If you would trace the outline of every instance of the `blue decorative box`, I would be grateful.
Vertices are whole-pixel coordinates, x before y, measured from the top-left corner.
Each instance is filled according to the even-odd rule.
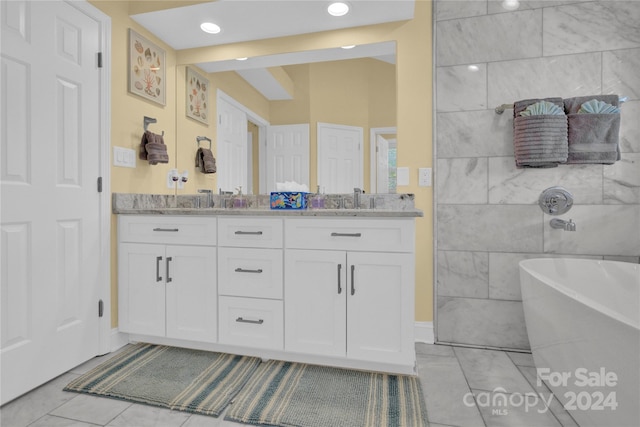
[[[306,192],[270,192],[270,209],[306,209],[307,207]]]

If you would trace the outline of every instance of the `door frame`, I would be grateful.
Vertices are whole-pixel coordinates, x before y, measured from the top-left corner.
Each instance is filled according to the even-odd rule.
[[[111,324],[111,267],[112,263],[111,250],[111,177],[111,72],[111,18],[100,10],[85,0],[77,1],[64,0],[64,2],[72,6],[99,23],[100,29],[100,52],[102,52],[102,63],[99,86],[100,90],[99,111],[100,128],[99,135],[100,155],[99,166],[102,179],[102,191],[99,198],[100,234],[99,250],[100,262],[100,281],[96,285],[99,290],[99,299],[103,302],[102,311],[103,316],[99,320],[99,337],[98,354],[106,354],[121,346],[117,333],[112,331]]]
[[[377,162],[376,141],[378,135],[391,134],[397,134],[397,127],[388,127],[370,128],[370,193],[377,193]]]
[[[245,113],[247,117],[247,120],[255,124],[258,128],[258,147],[264,147],[266,143],[266,127],[270,124],[268,120],[265,119],[226,93],[222,90],[218,88],[216,92],[216,116],[219,117],[218,113],[219,109],[218,107],[221,100],[226,102],[237,108]],[[261,194],[266,186],[266,174],[264,170],[266,163],[266,158],[264,155],[264,149],[259,149],[259,191]]]

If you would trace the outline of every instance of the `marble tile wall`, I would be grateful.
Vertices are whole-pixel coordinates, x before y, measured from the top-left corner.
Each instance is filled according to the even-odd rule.
[[[501,0],[437,0],[434,6],[436,98],[435,135],[437,264],[436,273],[436,339],[441,342],[527,350],[528,344],[521,301],[518,264],[520,260],[538,257],[574,257],[640,263],[640,72],[640,1],[521,0],[517,11],[504,10]],[[517,169],[513,156],[513,128],[512,109],[498,116],[494,107],[526,98],[583,96],[592,94],[617,94],[628,98],[621,108],[620,146],[622,159],[612,165],[565,165],[548,169]],[[577,226],[576,233],[550,229],[550,216],[543,214],[536,203],[542,190],[555,185],[565,186],[574,196],[574,208],[560,218],[573,219]]]

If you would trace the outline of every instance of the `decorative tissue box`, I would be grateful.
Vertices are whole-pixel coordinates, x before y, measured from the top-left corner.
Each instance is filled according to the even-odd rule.
[[[305,197],[307,193],[303,192],[270,192],[270,209],[307,209],[306,197]]]

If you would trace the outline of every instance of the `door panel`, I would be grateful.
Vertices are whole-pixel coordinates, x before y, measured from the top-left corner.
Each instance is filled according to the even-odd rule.
[[[345,253],[340,251],[287,250],[285,254],[285,321],[287,326],[285,330],[285,351],[345,357],[346,335],[346,302],[345,293],[346,275]]]
[[[100,195],[96,189],[96,180],[100,173],[100,72],[96,63],[96,55],[100,48],[101,23],[67,3],[57,1],[43,2],[15,1],[1,2],[2,28],[1,48],[2,156],[0,173],[2,198],[2,282],[0,304],[2,328],[2,404],[98,354],[99,322],[97,311],[101,268],[100,251]]]
[[[413,327],[413,297],[411,293],[414,267],[411,254],[349,252],[347,256],[349,270],[348,275],[348,282],[347,357],[382,362],[408,364],[412,363],[413,345],[410,332]]]
[[[217,337],[216,248],[210,247],[188,246],[167,246],[166,252],[167,260],[165,264],[167,268],[166,275],[166,337],[208,342],[215,342]]]
[[[266,193],[276,191],[276,183],[281,182],[292,181],[309,186],[309,124],[299,124],[297,125],[268,126],[267,131],[266,164]]]
[[[355,187],[362,188],[363,182],[362,170],[363,156],[362,152],[363,131],[362,127],[347,126],[324,123],[318,123],[318,182],[323,192],[328,193],[352,193]]]

